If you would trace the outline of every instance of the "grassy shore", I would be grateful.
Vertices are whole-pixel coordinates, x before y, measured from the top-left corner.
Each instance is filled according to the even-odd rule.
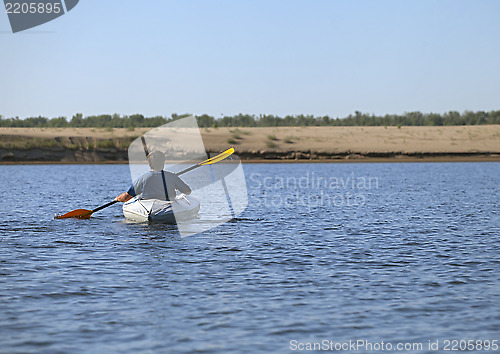
[[[206,149],[212,152],[218,152],[233,146],[243,161],[283,161],[287,162],[334,161],[338,162],[369,161],[500,161],[500,125],[470,126],[410,127],[300,127],[260,128],[205,128],[200,130]],[[0,163],[98,163],[127,162],[127,146],[136,138],[149,130],[146,128],[126,129],[70,128],[0,128]]]

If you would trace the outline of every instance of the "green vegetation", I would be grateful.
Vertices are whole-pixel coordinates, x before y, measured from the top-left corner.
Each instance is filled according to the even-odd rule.
[[[273,148],[277,147],[276,141],[279,140],[274,134],[270,134],[272,135],[267,135],[267,139],[268,139],[266,142],[266,146],[269,148]]]
[[[27,137],[15,137],[5,137],[5,139],[0,142],[0,149],[19,149],[23,150],[34,149],[57,149],[84,150],[119,149],[128,149],[129,146],[134,139],[133,137],[125,137],[109,139],[78,138],[58,139]]]
[[[100,140],[95,143],[95,147],[98,148],[108,149],[112,148],[116,148],[116,144],[111,140]]]
[[[274,148],[278,145],[274,142],[275,141],[270,140],[266,141],[266,146],[269,148]]]
[[[217,119],[206,114],[197,116],[198,125],[203,128],[234,127],[275,127],[294,126],[298,127],[313,126],[434,126],[469,125],[500,124],[500,110],[487,112],[483,111],[474,112],[468,111],[461,113],[454,111],[442,114],[432,113],[410,112],[401,115],[389,114],[382,116],[377,116],[370,114],[362,113],[358,111],[344,118],[335,118],[327,116],[317,117],[310,115],[290,115],[283,117],[272,115],[256,115],[240,114],[232,116],[225,116]],[[42,116],[22,119],[18,117],[8,118],[0,117],[0,127],[25,127],[48,128],[85,127],[113,129],[111,128],[126,128],[130,130],[139,127],[156,127],[181,118],[189,116],[189,114],[178,115],[173,113],[171,118],[161,116],[145,117],[141,114],[127,115],[122,116],[118,114],[91,116],[84,117],[79,112],[70,119],[59,117],[50,119]],[[248,134],[239,130],[238,134]]]
[[[241,140],[242,138],[241,136],[242,132],[239,128],[235,128],[237,129],[229,130],[230,133],[232,133],[232,140],[234,141]],[[236,143],[238,143],[237,141]]]

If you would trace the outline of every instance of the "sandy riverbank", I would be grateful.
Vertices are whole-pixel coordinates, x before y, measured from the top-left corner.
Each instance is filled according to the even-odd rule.
[[[500,125],[483,126],[409,127],[294,127],[268,128],[205,128],[200,130],[206,149],[212,152],[218,152],[233,146],[243,161],[280,161],[291,162],[330,161],[341,162],[364,161],[500,161]],[[121,129],[76,128],[0,128],[0,163],[127,163],[127,147],[133,139],[147,131],[147,127],[133,130]]]

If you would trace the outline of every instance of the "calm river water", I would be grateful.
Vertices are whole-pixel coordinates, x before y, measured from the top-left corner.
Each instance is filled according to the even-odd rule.
[[[500,341],[500,163],[357,163],[349,164],[244,164],[250,205],[237,220],[190,237],[180,237],[174,227],[141,225],[126,223],[118,204],[97,213],[89,220],[53,220],[54,213],[80,208],[91,209],[107,202],[127,188],[131,181],[127,165],[66,165],[0,166],[0,184],[4,187],[0,213],[0,352],[92,353],[225,352],[289,352],[325,341],[337,344],[358,340],[373,344],[422,343],[408,352],[431,352],[428,342],[437,343],[441,352],[448,340]],[[369,348],[359,347],[357,352],[370,352]]]

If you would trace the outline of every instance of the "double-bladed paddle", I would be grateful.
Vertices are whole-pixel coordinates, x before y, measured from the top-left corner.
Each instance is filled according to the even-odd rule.
[[[83,219],[89,219],[93,213],[103,209],[112,205],[119,202],[115,200],[108,203],[98,207],[92,210],[80,209],[74,210],[62,215],[57,215],[53,218],[58,219],[74,218]],[[213,157],[203,161],[195,165],[176,173],[178,176],[190,171],[194,169],[202,166],[214,164],[221,161],[225,159],[234,153],[234,148],[231,148]]]

